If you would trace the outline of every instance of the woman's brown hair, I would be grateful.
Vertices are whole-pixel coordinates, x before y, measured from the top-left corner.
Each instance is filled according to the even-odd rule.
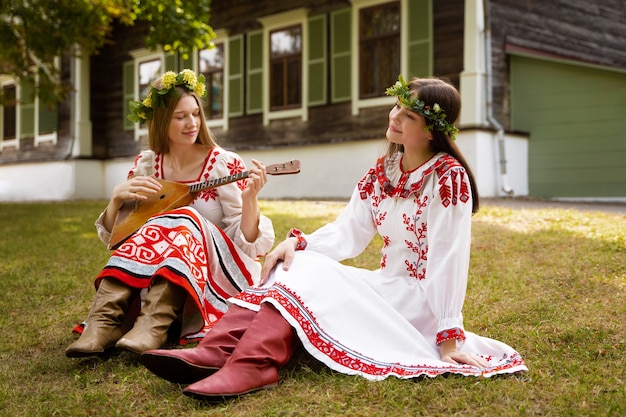
[[[168,131],[170,122],[175,109],[180,99],[186,96],[192,96],[198,105],[200,114],[200,123],[198,135],[196,142],[204,145],[209,148],[218,146],[212,134],[207,125],[201,99],[195,93],[179,86],[171,90],[163,99],[166,106],[154,108],[152,120],[147,120],[146,123],[148,130],[148,143],[151,150],[158,154],[167,154],[169,151],[169,144]]]
[[[452,121],[456,121],[460,113],[461,105],[461,98],[457,89],[451,84],[445,80],[438,78],[413,78],[409,83],[409,88],[419,99],[432,108],[436,102],[447,115],[447,120]],[[475,213],[479,211],[479,197],[476,182],[472,170],[453,139],[448,135],[443,132],[436,129],[432,129],[432,138],[430,145],[433,152],[445,152],[457,159],[467,172],[470,183],[473,203],[472,212]],[[393,143],[389,142],[387,153],[388,156],[404,151],[403,145]]]

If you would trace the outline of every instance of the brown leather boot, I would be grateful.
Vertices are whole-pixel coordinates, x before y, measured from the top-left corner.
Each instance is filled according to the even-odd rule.
[[[188,349],[152,350],[143,352],[140,359],[143,365],[156,375],[171,382],[185,384],[193,383],[207,377],[215,372],[224,365],[257,313],[253,311],[233,304],[200,342],[196,347]]]
[[[177,317],[184,304],[187,294],[184,288],[176,285],[165,279],[155,278],[147,294],[139,315],[132,329],[121,338],[116,344],[117,348],[124,349],[139,354],[147,350],[160,348],[167,340],[169,326]]]
[[[66,349],[65,353],[67,357],[85,357],[100,354],[113,347],[123,334],[120,326],[122,322],[130,301],[139,291],[126,285],[117,279],[109,278],[101,279],[81,336]]]
[[[264,303],[238,344],[231,356],[223,367],[214,374],[189,386],[182,391],[185,395],[201,399],[218,400],[241,395],[263,389],[272,388],[278,384],[278,371],[279,367],[286,364],[295,350],[298,340],[290,325],[272,305]]]

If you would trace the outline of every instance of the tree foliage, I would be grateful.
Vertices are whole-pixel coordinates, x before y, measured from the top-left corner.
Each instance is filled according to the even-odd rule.
[[[206,48],[215,35],[208,23],[210,16],[210,0],[0,0],[0,74],[11,76],[18,82],[31,84],[41,100],[49,103],[60,102],[71,88],[62,82],[59,68],[54,59],[68,54],[87,57],[97,52],[106,42],[110,42],[110,36],[114,22],[130,26],[140,22],[148,22],[149,28],[145,41],[149,49],[161,48],[172,53],[179,52],[185,57],[195,48]]]

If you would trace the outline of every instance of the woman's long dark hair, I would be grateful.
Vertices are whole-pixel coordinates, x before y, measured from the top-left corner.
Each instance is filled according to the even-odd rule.
[[[419,99],[432,108],[436,102],[447,115],[447,120],[452,121],[457,120],[460,113],[461,105],[461,99],[458,91],[451,83],[439,78],[412,78],[409,84],[409,88]],[[451,137],[443,132],[433,129],[430,144],[432,151],[436,153],[441,152],[445,152],[457,159],[467,172],[470,183],[473,203],[472,212],[475,213],[479,211],[479,197],[476,182],[472,171],[457,145]],[[404,151],[403,145],[390,142],[386,153],[389,156]]]

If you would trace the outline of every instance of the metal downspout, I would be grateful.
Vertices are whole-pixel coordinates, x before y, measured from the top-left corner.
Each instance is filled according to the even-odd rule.
[[[501,190],[508,195],[513,195],[514,191],[508,183],[507,176],[507,166],[504,130],[501,124],[493,115],[493,97],[492,74],[491,41],[489,0],[483,0],[483,5],[485,25],[485,48],[486,70],[487,120],[489,124],[497,130],[498,147],[500,171],[501,185]]]

